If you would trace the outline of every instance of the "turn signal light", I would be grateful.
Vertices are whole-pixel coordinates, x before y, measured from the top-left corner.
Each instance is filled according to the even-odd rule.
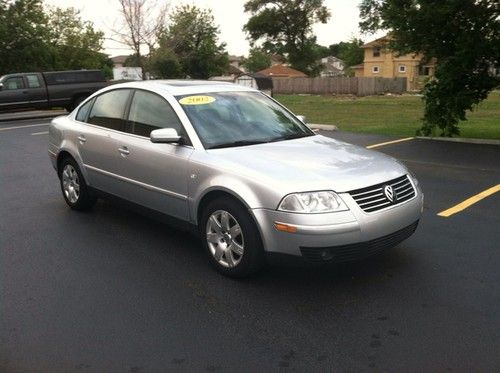
[[[291,233],[295,233],[297,232],[297,228],[293,226],[292,226],[282,223],[275,222],[274,225],[277,230],[284,232]]]

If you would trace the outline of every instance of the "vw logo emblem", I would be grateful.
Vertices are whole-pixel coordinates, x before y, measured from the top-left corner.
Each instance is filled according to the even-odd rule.
[[[386,197],[391,203],[394,202],[395,198],[394,190],[393,190],[392,186],[388,185],[386,185],[383,190],[384,194]]]

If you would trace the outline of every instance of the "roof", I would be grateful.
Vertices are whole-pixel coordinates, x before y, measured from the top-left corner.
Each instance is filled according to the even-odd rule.
[[[104,90],[113,89],[118,87],[129,88],[146,88],[161,94],[179,95],[198,94],[211,92],[238,91],[255,91],[255,89],[244,87],[232,83],[204,80],[148,80],[144,81],[137,81],[110,85]]]
[[[352,69],[363,69],[364,67],[364,63],[356,65],[349,67]]]
[[[305,73],[283,65],[279,64],[270,67],[266,69],[260,71],[255,74],[257,76],[281,77],[308,77]]]
[[[370,48],[379,46],[383,46],[387,44],[388,44],[390,39],[388,35],[386,35],[382,37],[374,40],[363,45],[362,48]]]
[[[243,71],[240,69],[232,65],[229,65],[228,72],[228,74],[233,75],[238,75],[243,74]]]
[[[243,56],[229,55],[228,58],[230,62],[239,62],[243,60],[244,59]]]
[[[112,60],[114,64],[121,64],[125,63],[125,61],[131,56],[127,55],[121,55],[117,56],[111,57],[111,61]]]

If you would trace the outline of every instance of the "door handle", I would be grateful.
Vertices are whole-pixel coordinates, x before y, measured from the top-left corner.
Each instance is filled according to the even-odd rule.
[[[86,142],[87,141],[85,137],[86,136],[80,135],[78,137],[79,142],[82,144]]]
[[[123,146],[125,147],[122,147],[118,148],[118,150],[122,156],[126,156],[130,154],[130,152],[127,147]]]

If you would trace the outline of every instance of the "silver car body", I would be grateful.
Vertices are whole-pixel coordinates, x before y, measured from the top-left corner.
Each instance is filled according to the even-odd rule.
[[[200,203],[213,193],[229,193],[244,204],[257,224],[266,251],[301,256],[301,247],[318,248],[352,244],[374,240],[404,229],[420,219],[423,203],[423,194],[416,180],[400,162],[386,155],[320,135],[264,144],[217,149],[205,149],[182,107],[174,96],[215,92],[254,91],[249,88],[226,83],[169,81],[148,81],[122,84],[105,88],[89,98],[118,87],[147,90],[163,97],[174,109],[191,141],[190,145],[152,143],[149,138],[99,127],[75,120],[78,108],[69,115],[54,119],[50,125],[49,152],[53,165],[57,170],[57,161],[61,154],[68,153],[76,160],[88,184],[92,187],[195,225],[198,224]],[[337,193],[348,207],[348,211],[309,214],[278,211],[278,206],[285,196],[291,193],[330,190]],[[411,198],[399,203],[392,204],[373,212],[365,212],[353,197],[353,191],[385,183],[404,176],[413,191]],[[274,223],[284,223],[296,228],[296,232],[292,233],[277,230]]]

